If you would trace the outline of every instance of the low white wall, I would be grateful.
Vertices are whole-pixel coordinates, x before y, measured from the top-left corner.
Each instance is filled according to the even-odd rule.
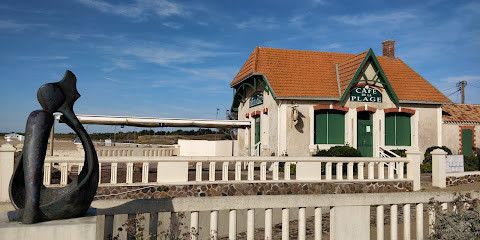
[[[238,156],[238,140],[233,140],[235,141],[229,140],[210,141],[204,140],[186,140],[178,139],[179,152],[179,156]]]
[[[468,171],[464,172],[448,173],[446,173],[446,177],[458,177],[456,178],[460,177],[472,175],[480,175],[480,171]]]

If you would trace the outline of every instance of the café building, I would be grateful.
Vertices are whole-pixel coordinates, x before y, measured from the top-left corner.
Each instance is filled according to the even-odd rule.
[[[251,121],[251,128],[239,129],[238,135],[240,155],[275,156],[309,156],[320,150],[339,145],[348,145],[359,149],[364,157],[379,156],[379,147],[386,149],[400,149],[425,151],[427,147],[442,145],[442,104],[451,104],[451,101],[408,65],[395,55],[394,40],[383,41],[383,56],[378,56],[370,49],[358,54],[295,50],[256,47],[230,84],[235,91],[231,111],[237,113],[238,119]]]

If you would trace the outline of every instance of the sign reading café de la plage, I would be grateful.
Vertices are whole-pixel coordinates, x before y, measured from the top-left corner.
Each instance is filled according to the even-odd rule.
[[[382,102],[382,96],[381,92],[377,89],[373,87],[367,85],[365,86],[357,87],[352,90],[350,94],[350,101],[365,102]]]

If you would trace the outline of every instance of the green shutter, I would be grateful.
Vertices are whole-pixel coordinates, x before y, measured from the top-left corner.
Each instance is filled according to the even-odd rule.
[[[255,143],[256,145],[259,141],[260,143],[260,117],[256,117],[255,120]]]
[[[472,151],[473,145],[473,131],[470,129],[463,129],[462,132],[462,151],[463,155],[468,156],[474,155],[473,154],[473,149]]]
[[[410,115],[401,114],[397,114],[395,115],[396,119],[396,146],[410,146],[411,144],[411,132]]]
[[[315,144],[326,144],[327,142],[327,113],[323,111],[316,111],[315,118]]]
[[[344,144],[345,126],[345,116],[343,113],[337,112],[329,112],[328,115],[328,144]]]
[[[385,145],[390,146],[394,146],[395,144],[395,115],[394,115],[389,114],[385,116]]]

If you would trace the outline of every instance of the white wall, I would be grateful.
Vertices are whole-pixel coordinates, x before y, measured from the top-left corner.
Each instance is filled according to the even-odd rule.
[[[178,139],[179,151],[179,156],[232,156],[232,140],[221,140],[217,141],[199,140],[186,140]],[[238,156],[238,140],[233,140],[233,156]]]

